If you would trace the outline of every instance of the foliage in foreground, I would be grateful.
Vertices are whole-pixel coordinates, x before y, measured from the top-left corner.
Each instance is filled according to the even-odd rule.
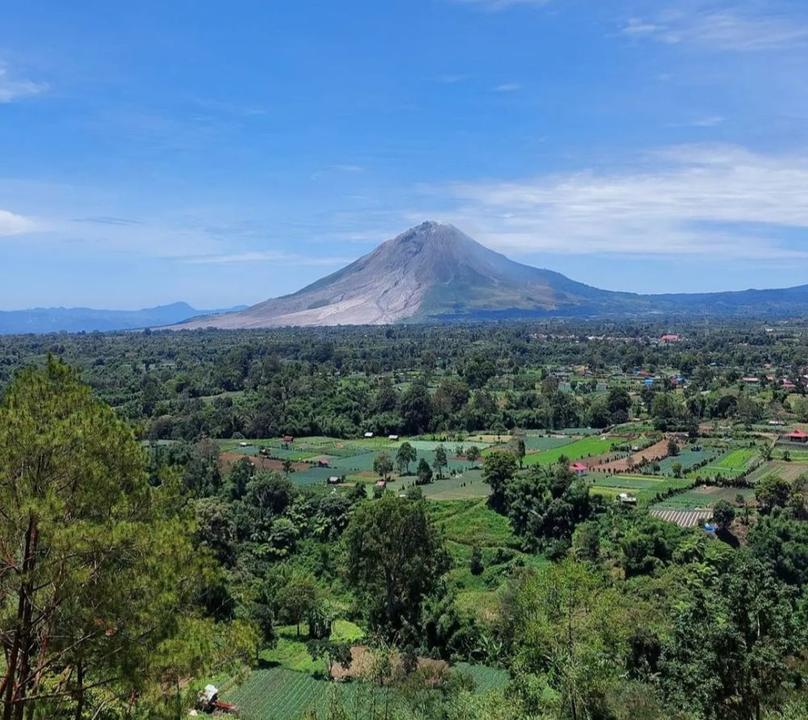
[[[211,577],[211,566],[195,552],[190,540],[189,523],[169,482],[157,489],[148,485],[143,453],[128,427],[62,364],[51,360],[44,369],[22,372],[6,394],[0,409],[0,543],[0,637],[6,654],[0,686],[4,720],[73,717],[114,717],[117,710],[129,712],[137,699],[139,712],[155,717],[177,709],[165,707],[168,697],[184,703],[186,682],[213,661],[247,655],[253,644],[252,632],[236,624],[222,629],[194,616],[193,601],[199,585]]]

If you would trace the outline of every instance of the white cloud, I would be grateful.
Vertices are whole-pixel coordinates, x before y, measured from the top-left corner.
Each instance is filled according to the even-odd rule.
[[[34,221],[29,218],[11,212],[6,210],[0,209],[0,236],[8,236],[21,234],[33,231],[36,227]]]
[[[493,88],[494,92],[501,93],[511,93],[519,91],[521,88],[521,84],[513,82],[507,82],[499,85]]]
[[[715,127],[722,124],[724,120],[723,116],[714,115],[712,116],[707,116],[695,119],[689,124],[693,127],[703,127],[701,128]]]
[[[470,76],[465,74],[445,74],[437,77],[436,79],[437,83],[451,85],[461,83],[469,79]]]
[[[724,3],[718,6],[714,4],[708,7],[702,2],[695,2],[676,9],[663,12],[650,18],[634,17],[629,19],[622,28],[623,34],[634,37],[645,37],[669,44],[689,44],[716,50],[743,51],[762,51],[790,47],[808,43],[808,21],[756,3]]]
[[[47,89],[47,85],[43,83],[37,83],[27,79],[18,79],[14,78],[10,75],[6,66],[0,63],[0,103],[9,103],[22,98],[42,93]]]
[[[588,171],[516,181],[459,182],[443,189],[455,204],[450,214],[454,222],[485,243],[515,252],[612,253],[676,255],[680,254],[769,259],[808,258],[808,155],[775,156],[759,154],[734,146],[678,146],[637,158],[630,167],[608,173]],[[798,247],[793,246],[794,232],[807,237]],[[790,233],[790,245],[784,238]]]

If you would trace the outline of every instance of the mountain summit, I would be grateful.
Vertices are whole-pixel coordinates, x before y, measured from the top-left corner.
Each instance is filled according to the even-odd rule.
[[[808,311],[808,286],[787,289],[697,294],[642,295],[602,290],[574,281],[559,273],[518,263],[478,243],[453,226],[429,221],[421,224],[385,242],[365,256],[293,294],[265,301],[238,312],[209,317],[198,317],[173,327],[179,329],[210,327],[228,329],[294,326],[389,324],[405,321],[439,321],[574,316],[604,316],[685,313],[689,315],[776,314],[796,314]]]
[[[298,325],[385,324],[409,320],[444,319],[476,316],[480,313],[551,311],[584,304],[610,294],[571,280],[557,273],[519,264],[483,246],[453,226],[427,221],[383,243],[374,250],[342,269],[290,295],[265,301],[243,311],[212,318],[198,318],[179,326],[185,328],[200,327],[241,328]]]

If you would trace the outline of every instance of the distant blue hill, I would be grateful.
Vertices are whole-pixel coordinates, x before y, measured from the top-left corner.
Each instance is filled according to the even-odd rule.
[[[242,310],[244,306],[219,310],[204,310],[196,309],[183,301],[172,304],[137,310],[109,310],[85,308],[37,308],[9,311],[0,311],[0,334],[38,334],[60,332],[80,332],[129,330],[166,325],[182,322],[197,316],[207,316]]]

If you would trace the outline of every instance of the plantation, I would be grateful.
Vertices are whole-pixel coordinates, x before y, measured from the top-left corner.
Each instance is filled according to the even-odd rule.
[[[409,488],[419,487],[424,496],[430,500],[438,500],[442,501],[485,498],[490,494],[490,487],[483,481],[480,469],[464,470],[457,475],[447,475],[442,479],[435,479],[427,485],[416,486],[414,476],[406,476],[388,483],[387,487],[392,491],[398,493],[405,491]]]
[[[768,476],[773,475],[792,482],[804,475],[808,474],[808,463],[795,461],[786,462],[774,460],[763,464],[749,475],[749,480],[753,485]]]
[[[676,456],[669,456],[659,461],[659,473],[665,475],[674,476],[674,466],[678,464],[681,468],[681,472],[687,472],[696,466],[706,461],[708,464],[721,455],[721,451],[717,448],[707,447],[697,450],[686,447],[681,450]]]
[[[721,456],[717,461],[713,462],[706,466],[692,472],[691,474],[699,475],[703,477],[714,476],[719,476],[725,478],[732,478],[740,476],[749,470],[755,460],[758,456],[758,451],[753,448],[739,448],[730,451]]]
[[[707,510],[713,508],[718,501],[723,500],[734,504],[737,496],[742,496],[748,501],[754,499],[754,492],[751,488],[703,486],[672,495],[651,506],[653,510],[665,510],[669,509],[686,510]]]
[[[547,466],[557,463],[562,456],[572,461],[603,454],[611,450],[616,441],[600,437],[587,437],[572,442],[536,453],[527,454],[524,459],[524,464],[528,466],[532,465]]]

